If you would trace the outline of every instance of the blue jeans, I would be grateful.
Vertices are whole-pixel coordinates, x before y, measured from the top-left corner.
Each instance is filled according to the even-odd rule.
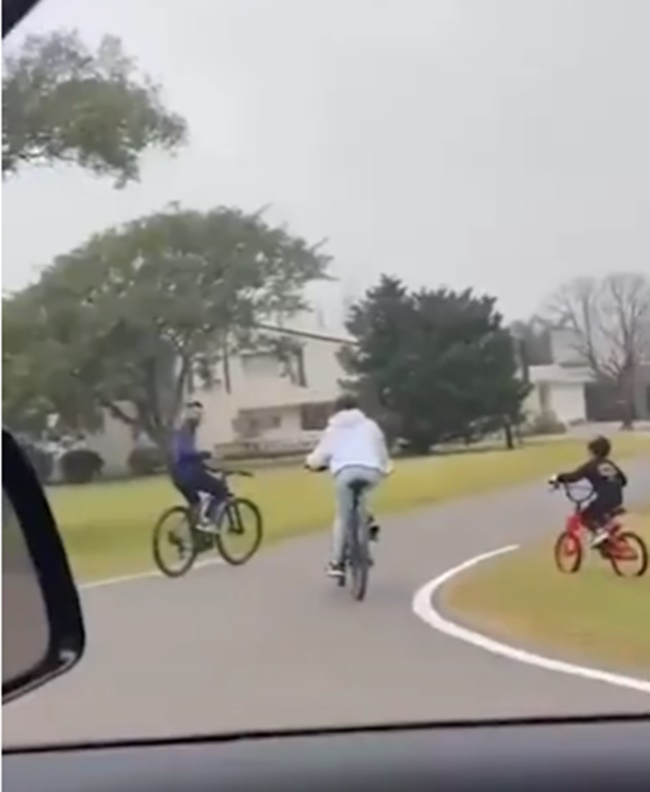
[[[378,485],[383,478],[383,474],[377,469],[360,466],[349,466],[340,470],[334,477],[336,502],[336,516],[333,527],[332,546],[332,560],[336,563],[342,562],[347,528],[350,520],[350,516],[354,505],[354,496],[349,486],[352,481],[361,480],[367,482],[368,486],[363,492],[360,498],[359,508],[361,520],[367,520],[368,514],[365,501],[367,493]]]
[[[215,517],[217,506],[226,499],[228,492],[225,482],[202,469],[192,469],[188,470],[175,470],[172,474],[172,480],[174,485],[185,498],[190,506],[196,509],[200,503],[200,493],[204,492],[212,496],[206,517],[211,520]]]

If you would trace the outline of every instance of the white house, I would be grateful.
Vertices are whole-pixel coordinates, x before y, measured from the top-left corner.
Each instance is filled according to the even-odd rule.
[[[569,330],[551,330],[551,351],[553,363],[548,365],[537,365],[528,367],[528,376],[532,389],[524,404],[524,411],[530,420],[541,415],[553,414],[560,422],[567,424],[582,422],[587,420],[587,401],[586,392],[588,384],[594,380],[593,374],[576,348],[575,339]]]
[[[531,366],[529,370],[529,381],[533,387],[524,404],[524,411],[530,419],[543,415],[553,414],[560,422],[567,424],[576,423],[585,421],[587,416],[586,387],[593,378],[589,370],[584,367],[567,367],[554,363],[550,365]]]
[[[348,336],[290,328],[264,326],[265,336],[288,346],[285,358],[273,348],[246,351],[230,356],[227,363],[220,361],[218,374],[208,385],[196,384],[190,395],[201,400],[205,408],[201,439],[206,444],[226,444],[236,442],[264,445],[303,444],[324,428],[333,402],[340,391],[340,383],[345,374],[338,357],[341,347],[352,342]]]
[[[199,441],[202,447],[246,446],[266,450],[301,449],[309,445],[325,426],[333,403],[340,391],[340,382],[346,376],[338,357],[341,347],[354,342],[342,331],[336,334],[318,330],[269,326],[260,327],[264,335],[287,347],[288,354],[279,355],[277,349],[257,349],[230,355],[226,361],[220,360],[216,363],[214,375],[208,384],[195,375],[185,397],[200,399],[205,408]],[[128,455],[143,438],[135,435],[132,427],[105,412],[102,430],[85,436],[83,445],[98,452],[104,460],[106,473],[113,474],[126,470]]]

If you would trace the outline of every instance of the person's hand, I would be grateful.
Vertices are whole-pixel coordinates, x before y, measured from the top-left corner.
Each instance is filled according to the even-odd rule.
[[[310,465],[309,462],[305,462],[304,465],[305,469],[309,470],[311,472],[323,472],[327,470],[328,469],[326,465],[320,465],[318,466]]]
[[[555,474],[549,478],[548,483],[551,488],[556,489],[559,487],[559,483],[558,479],[557,474]]]

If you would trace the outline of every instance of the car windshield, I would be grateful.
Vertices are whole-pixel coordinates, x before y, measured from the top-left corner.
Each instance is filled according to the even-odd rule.
[[[402,722],[649,711],[650,673],[647,566],[650,537],[650,117],[648,98],[650,4],[601,0],[165,0],[158,2],[43,0],[5,41],[3,85],[3,418],[29,456],[48,494],[80,590],[88,636],[86,656],[70,673],[3,709],[5,745],[18,745]]]

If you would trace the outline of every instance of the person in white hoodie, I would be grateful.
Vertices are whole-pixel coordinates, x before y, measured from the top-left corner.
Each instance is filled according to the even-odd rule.
[[[335,410],[319,443],[306,460],[306,466],[313,470],[328,468],[334,478],[336,498],[336,517],[333,527],[332,557],[326,573],[334,578],[343,575],[343,557],[346,526],[353,503],[353,495],[349,485],[353,481],[362,480],[368,483],[366,492],[376,487],[391,470],[391,463],[384,434],[378,424],[359,409],[356,399],[347,393],[337,400]],[[369,519],[363,498],[361,505],[362,519]]]

